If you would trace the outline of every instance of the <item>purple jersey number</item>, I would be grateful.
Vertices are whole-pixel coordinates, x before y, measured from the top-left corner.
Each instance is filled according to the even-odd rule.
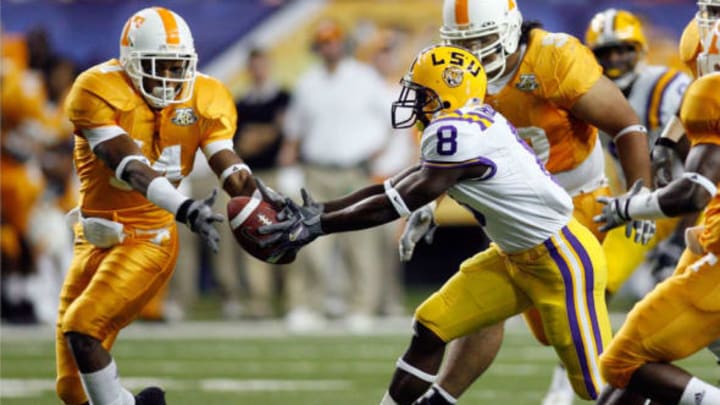
[[[443,156],[447,156],[454,155],[457,151],[457,138],[458,132],[456,127],[451,125],[446,125],[438,128],[436,133],[438,140],[436,147],[436,151],[439,155]]]

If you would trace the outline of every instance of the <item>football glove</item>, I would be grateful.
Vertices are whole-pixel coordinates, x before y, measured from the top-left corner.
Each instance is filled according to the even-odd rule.
[[[643,182],[640,178],[633,185],[627,193],[621,196],[615,197],[600,197],[596,200],[601,203],[605,204],[600,215],[594,216],[593,221],[599,223],[605,223],[599,229],[602,231],[607,231],[625,224],[625,236],[629,239],[635,230],[634,240],[636,243],[647,244],[650,239],[654,236],[656,229],[654,220],[637,220],[630,217],[628,213],[628,207],[631,199],[649,192],[649,189],[643,187]]]
[[[318,237],[324,234],[321,227],[321,217],[322,211],[315,206],[299,206],[295,202],[288,198],[286,199],[287,219],[282,222],[263,226],[258,229],[258,232],[263,235],[272,235],[258,243],[261,249],[276,245],[278,252],[283,251],[298,250],[302,247],[308,244]],[[310,202],[312,199],[306,191],[305,194]],[[304,196],[305,203],[309,202]]]
[[[413,212],[409,217],[402,235],[399,242],[399,253],[401,262],[408,262],[412,257],[416,243],[423,238],[428,245],[432,243],[437,226],[434,220],[434,210],[431,204],[426,204]]]
[[[217,253],[219,249],[219,242],[220,238],[218,230],[212,225],[216,222],[220,222],[224,221],[224,217],[220,213],[215,213],[212,209],[217,196],[217,189],[214,189],[206,199],[198,200],[188,199],[181,205],[176,214],[176,220],[188,226],[192,232],[197,233],[206,244],[211,248],[213,252]]]

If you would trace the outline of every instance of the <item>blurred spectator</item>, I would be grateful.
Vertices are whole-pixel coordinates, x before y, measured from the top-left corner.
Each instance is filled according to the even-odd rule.
[[[283,138],[282,125],[291,94],[280,86],[271,78],[272,68],[270,58],[263,49],[254,48],[248,53],[247,70],[251,84],[249,91],[237,102],[238,118],[238,128],[235,141],[236,151],[253,169],[255,175],[272,187],[276,187],[276,167],[278,155]],[[234,247],[243,257],[244,271],[248,289],[247,315],[256,318],[268,317],[274,314],[273,304],[278,290],[276,283],[286,270],[277,266],[273,266],[247,255],[242,249]],[[233,235],[227,235],[231,240]]]
[[[286,123],[287,136],[278,158],[282,169],[277,187],[284,192],[296,191],[303,182],[298,175],[287,176],[295,166],[302,162],[304,167],[305,183],[319,201],[336,198],[359,188],[371,182],[369,169],[372,161],[385,145],[390,131],[388,118],[387,89],[383,80],[373,68],[348,56],[344,32],[335,21],[323,21],[317,26],[313,38],[312,49],[322,60],[299,78],[288,113]],[[377,313],[380,301],[383,267],[377,239],[382,238],[382,229],[337,235],[321,239],[299,254],[297,263],[288,273],[288,294],[291,310],[286,317],[290,330],[301,330],[321,326],[323,319],[318,312],[323,310],[334,316],[347,315],[347,325],[352,331],[363,332],[372,328],[372,317]],[[343,290],[343,273],[337,270],[342,266],[347,268],[348,289]],[[311,300],[320,298],[326,301],[323,306]],[[345,297],[345,290],[352,291]]]
[[[359,44],[357,54],[359,59],[368,61],[385,80],[386,88],[386,109],[390,111],[391,103],[397,99],[401,89],[399,82],[409,62],[402,58],[399,54],[405,39],[405,33],[399,29],[389,28],[377,28],[372,32],[367,34],[366,41]],[[382,252],[381,259],[383,263],[381,303],[380,312],[386,315],[399,315],[404,313],[404,292],[402,276],[402,267],[399,262],[397,248],[397,239],[401,231],[400,222],[392,222],[381,227],[383,231],[383,238],[377,241]],[[375,182],[380,183],[411,164],[417,157],[418,149],[413,139],[415,129],[394,130],[382,151],[372,163],[371,168],[371,173]]]
[[[1,159],[2,204],[3,318],[9,321],[55,323],[59,291],[63,276],[72,254],[72,237],[63,217],[76,203],[77,186],[73,175],[72,156],[72,127],[64,113],[63,102],[76,74],[74,62],[55,55],[50,47],[46,31],[37,28],[24,35],[3,36],[9,40],[3,43],[2,96],[2,153]]]

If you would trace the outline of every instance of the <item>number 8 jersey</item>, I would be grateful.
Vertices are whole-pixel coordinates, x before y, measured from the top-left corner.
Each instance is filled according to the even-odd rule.
[[[519,138],[516,130],[505,118],[490,107],[471,100],[465,107],[448,114],[435,116],[423,133],[421,143],[421,155],[424,166],[441,169],[483,165],[490,167],[481,177],[461,180],[448,190],[448,195],[473,213],[489,237],[504,251],[509,253],[521,251],[535,246],[546,240],[569,222],[573,211],[572,199],[547,171],[527,144]]]

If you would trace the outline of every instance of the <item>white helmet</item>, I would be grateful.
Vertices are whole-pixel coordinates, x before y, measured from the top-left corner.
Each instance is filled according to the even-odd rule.
[[[466,41],[472,39],[479,39],[494,35],[498,38],[478,46],[473,46],[471,50],[484,64],[485,70],[488,74],[488,82],[492,82],[500,78],[505,72],[507,56],[517,51],[521,35],[522,17],[515,0],[444,0],[443,11],[443,25],[440,30],[440,35],[443,40],[456,45],[467,47]],[[495,59],[488,62],[484,62],[490,55],[498,55]]]
[[[720,20],[717,20],[712,27],[708,34],[701,38],[701,45],[702,49],[697,58],[697,62],[698,76],[702,76],[711,73],[720,71]]]
[[[120,62],[136,88],[150,105],[156,108],[162,108],[174,103],[183,103],[191,98],[196,74],[197,57],[190,29],[182,17],[167,9],[158,6],[141,10],[129,18],[123,29],[120,41]],[[183,62],[181,71],[171,77],[167,77],[157,71],[157,62],[169,60]],[[162,84],[148,91],[143,84],[144,79],[154,80]]]

